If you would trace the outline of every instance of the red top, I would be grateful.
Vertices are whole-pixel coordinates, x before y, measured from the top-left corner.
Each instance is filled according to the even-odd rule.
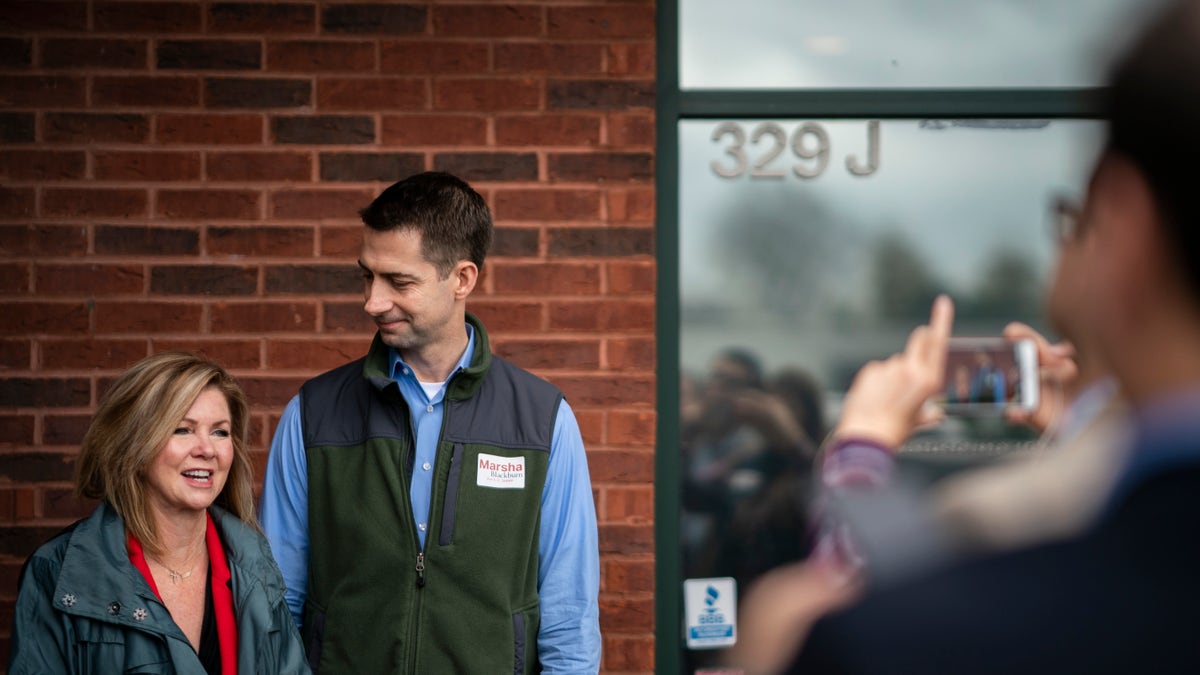
[[[214,610],[222,663],[222,675],[236,675],[238,650],[236,624],[232,591],[229,584],[231,576],[224,550],[211,515],[207,515],[206,544],[210,560],[210,570]],[[142,544],[131,534],[127,534],[130,561],[142,574],[157,597],[163,600],[145,558]]]

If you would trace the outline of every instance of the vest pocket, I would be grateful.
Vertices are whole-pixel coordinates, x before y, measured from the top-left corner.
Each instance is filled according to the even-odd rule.
[[[306,602],[306,608],[304,626],[304,643],[308,665],[315,673],[320,661],[323,644],[323,638],[325,626],[326,612],[318,608],[314,604]]]
[[[459,486],[462,468],[464,449],[462,443],[455,443],[453,449],[443,504],[441,525],[438,542],[441,546],[452,545],[455,526]]]
[[[512,614],[513,630],[513,675],[524,675],[528,673],[541,672],[537,666],[536,644],[539,621],[539,607],[536,603],[532,606],[518,611]],[[531,647],[535,648],[531,654]]]

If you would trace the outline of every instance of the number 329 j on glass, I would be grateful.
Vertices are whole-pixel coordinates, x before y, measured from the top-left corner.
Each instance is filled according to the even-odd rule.
[[[830,160],[831,146],[828,132],[817,122],[805,122],[797,127],[790,137],[782,126],[773,122],[764,122],[753,127],[748,138],[744,126],[735,122],[723,122],[714,129],[710,139],[715,143],[723,143],[723,157],[712,161],[710,165],[715,174],[726,179],[736,178],[748,173],[751,178],[782,178],[788,175],[787,160],[781,157],[789,146],[797,161],[791,165],[791,173],[802,179],[818,178],[826,169]],[[862,163],[856,154],[848,154],[845,158],[846,169],[853,175],[861,177],[869,176],[878,170],[880,162],[880,134],[878,121],[868,121],[866,131],[866,161]]]

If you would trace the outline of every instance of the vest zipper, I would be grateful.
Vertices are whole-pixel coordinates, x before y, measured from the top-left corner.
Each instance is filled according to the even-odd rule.
[[[425,568],[424,555],[423,551],[417,553],[416,560],[415,570],[417,574],[416,585],[419,589],[425,587],[425,578],[424,574]]]

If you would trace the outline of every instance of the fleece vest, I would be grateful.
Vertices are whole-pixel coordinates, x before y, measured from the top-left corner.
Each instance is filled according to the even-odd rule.
[[[556,387],[491,354],[484,328],[475,317],[467,315],[476,333],[471,364],[450,377],[445,398],[443,424],[438,443],[425,548],[421,551],[409,499],[414,437],[407,407],[397,385],[389,376],[388,349],[377,334],[367,356],[310,380],[300,389],[301,411],[308,471],[308,513],[311,549],[303,634],[311,666],[322,673],[537,673],[536,639],[540,616],[537,591],[540,502],[548,466],[554,422],[563,395]]]

